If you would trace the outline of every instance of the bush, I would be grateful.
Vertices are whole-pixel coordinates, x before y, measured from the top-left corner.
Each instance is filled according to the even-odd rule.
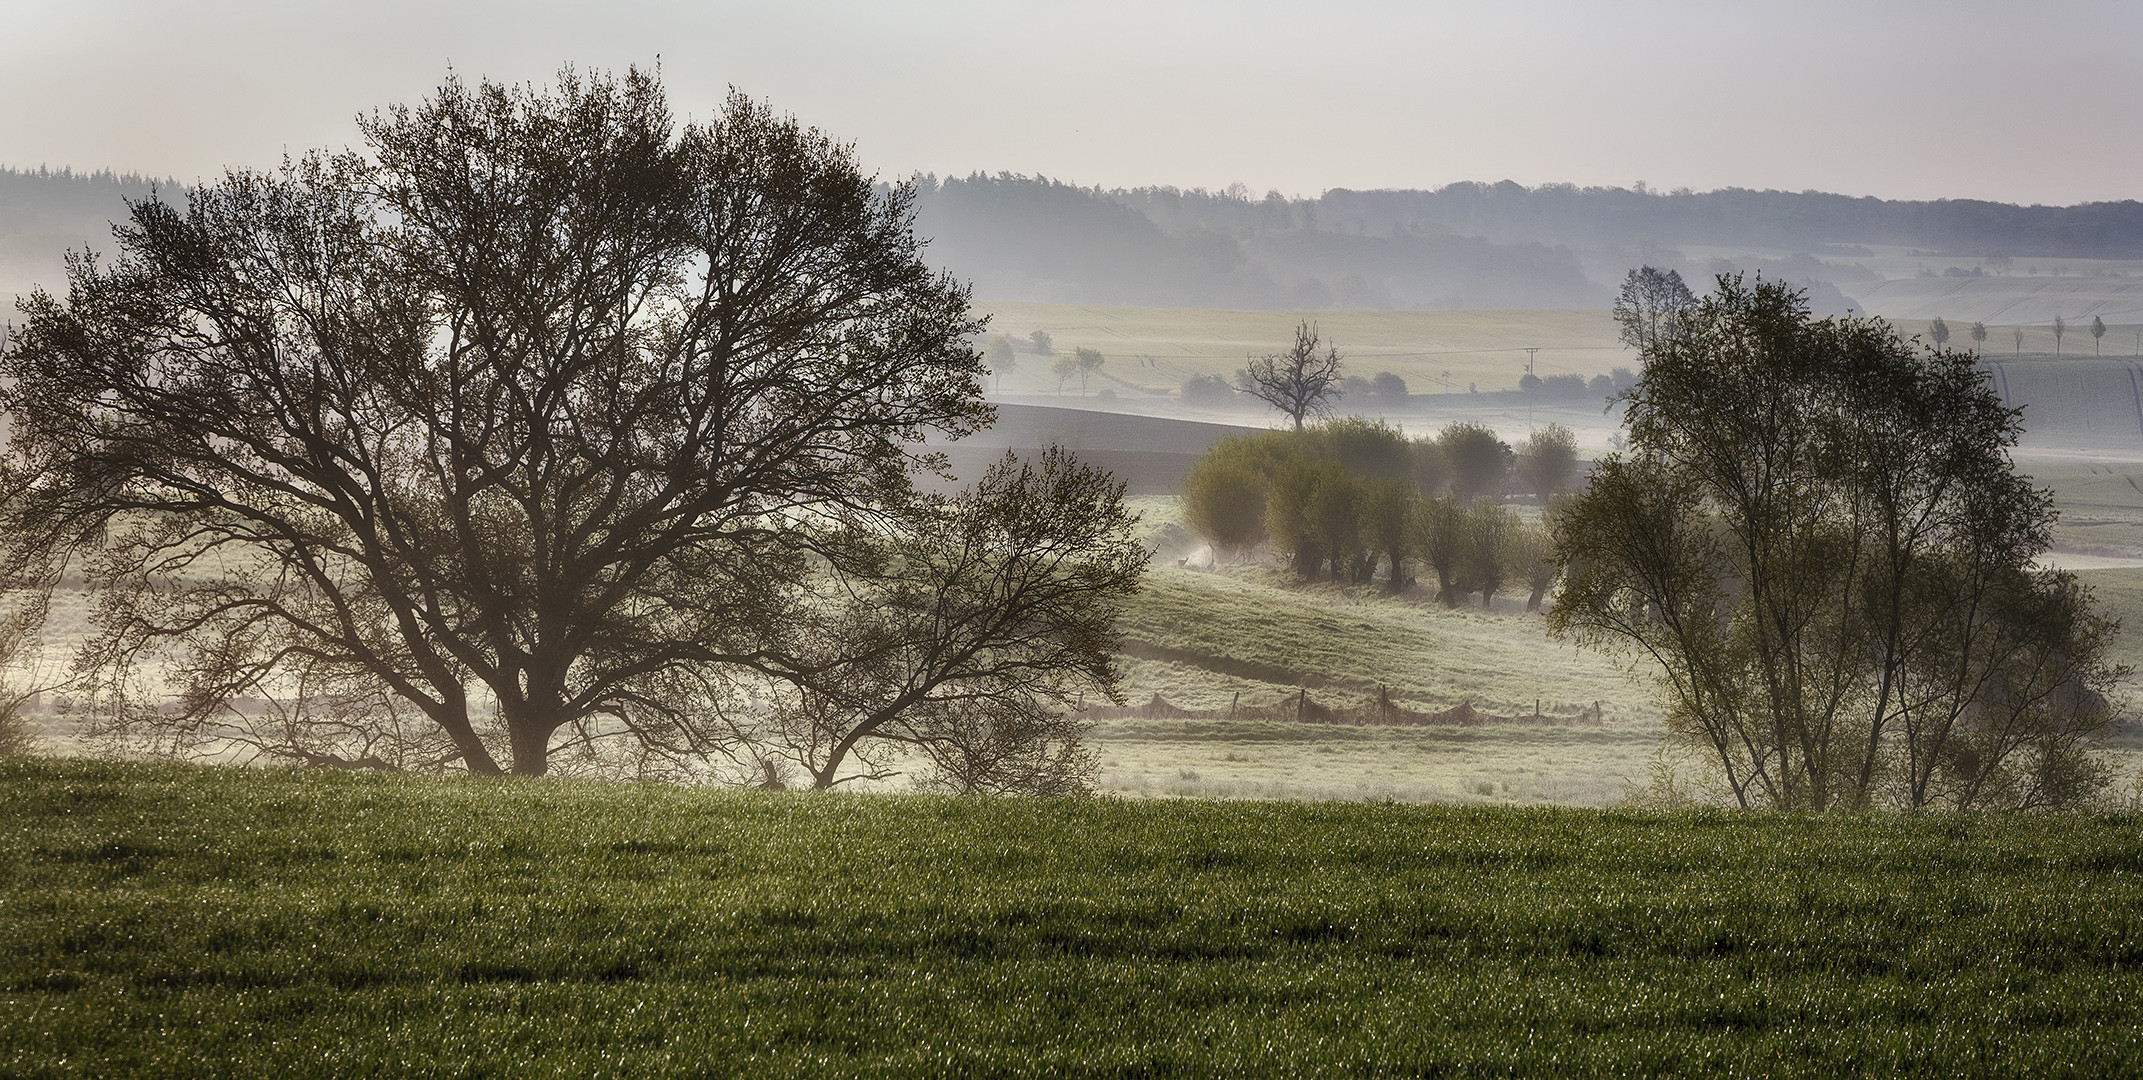
[[[1237,392],[1226,380],[1216,375],[1200,374],[1183,381],[1179,392],[1182,399],[1187,403],[1210,404],[1226,404],[1232,402]]]
[[[1217,555],[1233,558],[1265,541],[1266,479],[1242,455],[1228,454],[1218,448],[1197,460],[1186,478],[1183,499],[1184,517],[1191,528],[1212,547]]]

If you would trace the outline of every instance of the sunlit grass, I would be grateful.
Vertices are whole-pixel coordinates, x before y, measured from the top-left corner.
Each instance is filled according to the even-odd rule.
[[[2123,1074],[2143,1055],[2143,833],[2136,818],[1615,813],[1323,803],[975,800],[727,793],[644,786],[372,777],[48,761],[0,764],[0,1074],[64,1076],[891,1075]]]

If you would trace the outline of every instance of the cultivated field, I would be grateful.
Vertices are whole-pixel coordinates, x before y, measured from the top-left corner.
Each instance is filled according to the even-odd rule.
[[[15,1076],[906,1076],[2125,1075],[2143,1055],[2143,824],[2135,817],[1656,814],[1344,804],[822,797],[563,782],[482,781],[19,760],[0,767],[0,1074]]]

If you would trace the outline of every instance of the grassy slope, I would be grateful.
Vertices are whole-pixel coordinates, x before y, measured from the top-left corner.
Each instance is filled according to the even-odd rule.
[[[1383,598],[1368,589],[1290,586],[1280,574],[1244,569],[1212,574],[1166,566],[1155,569],[1123,624],[1127,640],[1311,674],[1327,684],[1310,691],[1313,700],[1332,705],[1357,705],[1380,684],[1407,706],[1429,712],[1465,702],[1505,717],[1533,712],[1565,718],[1599,703],[1606,717],[1600,723],[1423,728],[1358,728],[1255,721],[1103,721],[1097,731],[1105,789],[1165,795],[1402,799],[1453,802],[1506,801],[1601,805],[1622,797],[1625,778],[1640,777],[1658,742],[1658,719],[1644,692],[1605,658],[1550,640],[1537,616],[1522,613],[1523,600],[1500,599],[1497,613],[1444,609],[1419,597]],[[1138,705],[1157,693],[1175,705],[1205,709],[1268,706],[1292,697],[1295,683],[1218,674],[1190,663],[1133,658],[1126,661],[1127,697]]]
[[[1321,804],[889,799],[714,793],[664,787],[434,780],[0,760],[0,1074],[29,1076],[638,1075],[1654,1075],[1668,1073],[2114,1075],[2143,1059],[2143,847],[2136,818],[1686,816]]]

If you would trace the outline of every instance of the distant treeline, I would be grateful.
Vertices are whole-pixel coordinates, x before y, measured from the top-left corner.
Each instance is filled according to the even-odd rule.
[[[1108,190],[1001,172],[916,180],[920,232],[935,239],[931,258],[973,280],[982,299],[1263,309],[1605,307],[1622,270],[1639,262],[1683,263],[1677,244],[1794,253],[1785,258],[1736,260],[1732,267],[1827,287],[1879,276],[1850,260],[1871,255],[1863,245],[1903,246],[1958,258],[2143,258],[2143,203],[2131,201],[2063,207],[2019,206],[1972,200],[1920,202],[1732,188],[1710,192],[1460,183],[1432,191],[1330,191],[1315,199],[1253,198],[1239,186],[1220,192],[1159,187]]]
[[[1732,188],[1708,192],[1462,182],[1434,190],[1330,191],[1314,199],[1166,187],[1111,190],[1007,173],[916,179],[919,232],[935,239],[928,258],[974,282],[981,299],[1251,309],[1527,308],[1608,306],[1623,270],[1645,261],[1699,275],[1729,267],[1682,258],[1678,245],[1793,253],[1780,258],[1735,258],[1730,267],[1814,286],[1820,307],[1843,307],[1856,283],[1879,276],[1852,261],[1870,254],[1863,245],[1904,246],[1954,258],[2143,258],[2143,203],[2131,201],[2048,208],[1966,200],[1906,201]],[[85,246],[109,250],[109,224],[160,187],[171,200],[183,199],[183,184],[131,174],[0,167],[0,292],[57,282],[61,253]]]
[[[32,282],[57,290],[64,281],[59,271],[66,251],[86,248],[111,252],[111,222],[127,218],[127,200],[142,200],[161,188],[170,200],[183,201],[185,188],[175,181],[107,171],[87,172],[41,168],[33,170],[0,167],[0,294],[27,289]],[[0,318],[13,317],[11,309],[0,313]]]

